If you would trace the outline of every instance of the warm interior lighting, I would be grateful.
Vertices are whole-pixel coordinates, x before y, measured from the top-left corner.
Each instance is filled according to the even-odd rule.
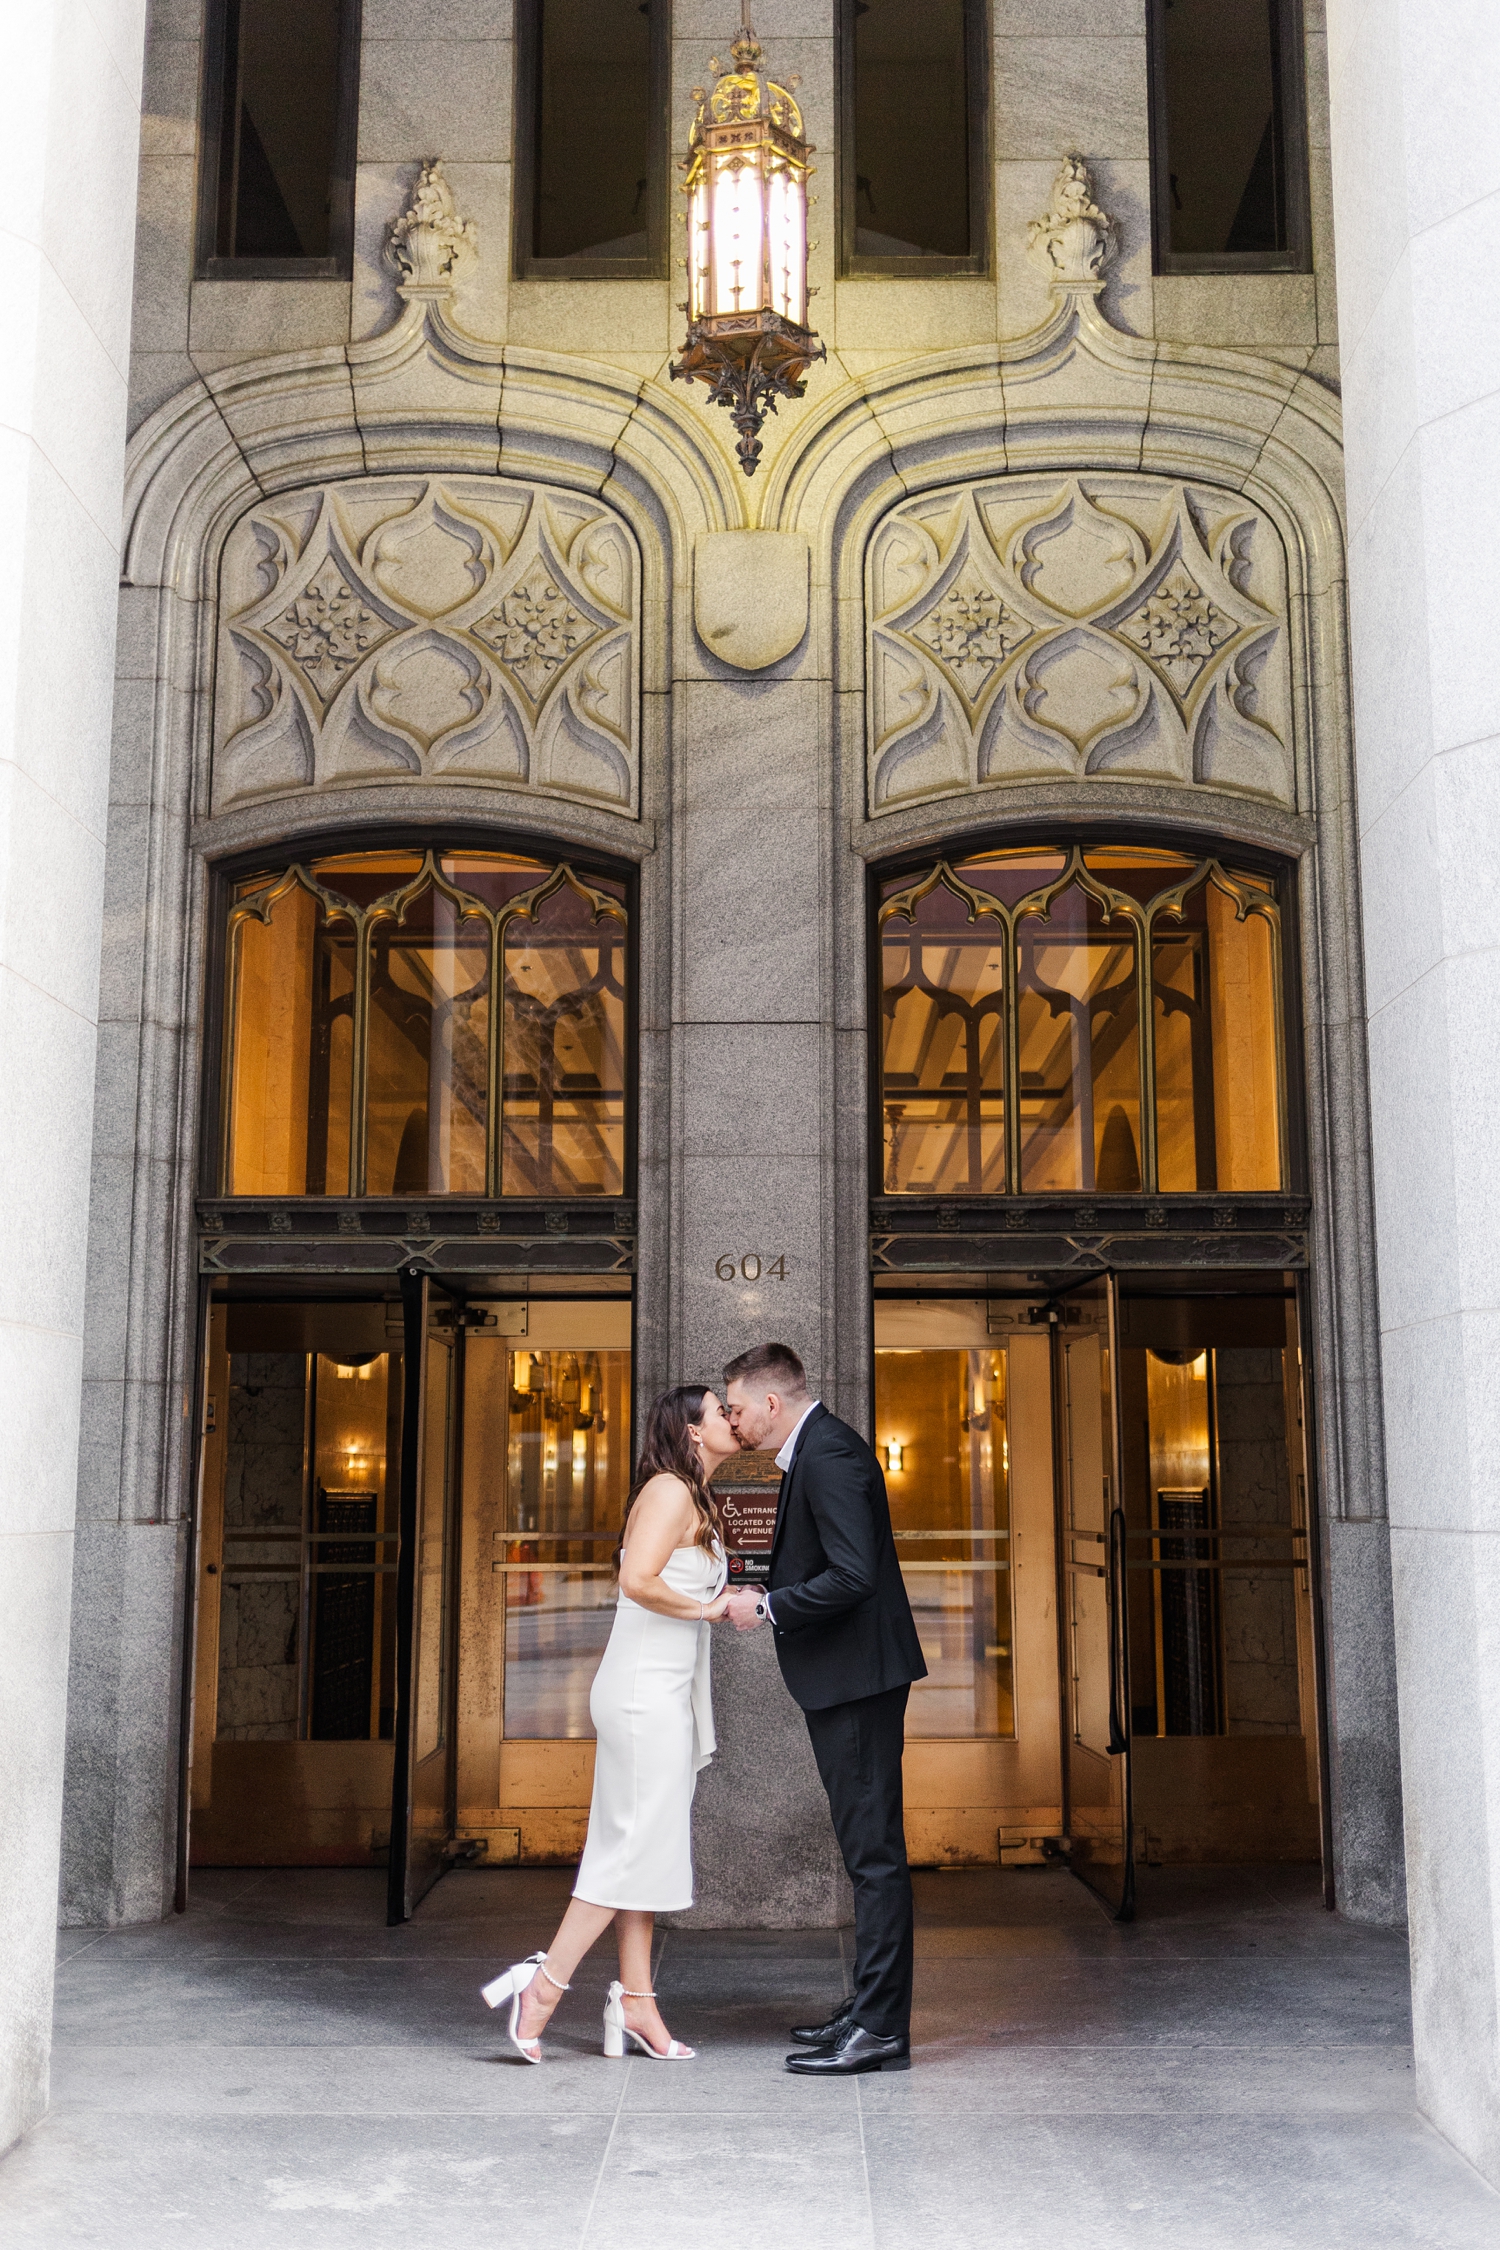
[[[697,107],[685,166],[688,295],[681,307],[690,320],[681,360],[671,364],[671,376],[708,384],[710,402],[727,408],[739,436],[737,449],[744,474],[754,474],[762,449],[759,432],[778,397],[803,397],[807,367],[827,353],[808,326],[807,235],[811,146],[802,136],[802,116],[792,91],[761,74],[762,51],[749,22],[748,0],[744,0],[741,31],[726,69],[713,59],[717,81],[711,92],[694,88]]]
[[[884,1465],[887,1473],[894,1474],[902,1473],[904,1469],[904,1441],[888,1440],[883,1447]]]

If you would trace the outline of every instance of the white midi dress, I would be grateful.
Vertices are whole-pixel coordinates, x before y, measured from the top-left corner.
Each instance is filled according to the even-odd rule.
[[[631,1602],[621,1591],[609,1642],[591,1687],[590,1710],[598,1741],[587,1839],[573,1895],[599,1906],[655,1912],[682,1910],[692,1905],[691,1810],[697,1774],[715,1753],[710,1667],[710,1624],[660,1615]],[[727,1575],[723,1551],[691,1546],[674,1549],[661,1574],[668,1587],[696,1601],[712,1600],[722,1589]]]

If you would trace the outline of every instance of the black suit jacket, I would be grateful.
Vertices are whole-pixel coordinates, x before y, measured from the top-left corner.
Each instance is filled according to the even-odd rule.
[[[876,1694],[926,1676],[927,1671],[894,1547],[883,1474],[872,1450],[855,1430],[818,1404],[803,1425],[791,1467],[782,1478],[768,1580],[778,1658],[787,1687],[802,1709],[814,1710]]]

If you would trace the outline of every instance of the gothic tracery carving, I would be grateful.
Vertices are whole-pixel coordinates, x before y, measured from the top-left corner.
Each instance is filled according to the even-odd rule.
[[[1097,775],[1208,783],[1292,802],[1284,560],[1274,528],[1231,494],[1146,476],[1104,473],[1072,477],[1028,476],[925,494],[889,514],[872,539],[869,563],[868,719],[871,810],[1002,779]]]
[[[551,488],[469,476],[368,478],[280,495],[244,517],[227,542],[223,568],[214,786],[214,810],[255,797],[336,782],[421,778],[493,780],[528,784],[634,810],[637,790],[639,573],[634,542],[623,524],[599,501]]]

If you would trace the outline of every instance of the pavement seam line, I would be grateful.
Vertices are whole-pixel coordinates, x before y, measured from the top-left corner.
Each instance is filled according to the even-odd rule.
[[[579,2238],[579,2250],[585,2250],[596,2206],[628,2090],[630,2062],[628,2055],[622,2063],[620,2089],[605,2146],[602,2153],[594,2187]]]
[[[630,2060],[628,2053],[622,2064],[620,2090],[592,2193],[579,2238],[579,2250],[584,2250],[628,2090]],[[667,1947],[667,1933],[657,1929],[653,1934],[658,1941],[651,1979],[653,1987],[658,1986],[661,1966]]]
[[[864,2181],[871,2250],[875,2250],[876,2240],[872,2184],[870,2180],[860,2077],[856,2074],[854,2082],[862,2173]]]

